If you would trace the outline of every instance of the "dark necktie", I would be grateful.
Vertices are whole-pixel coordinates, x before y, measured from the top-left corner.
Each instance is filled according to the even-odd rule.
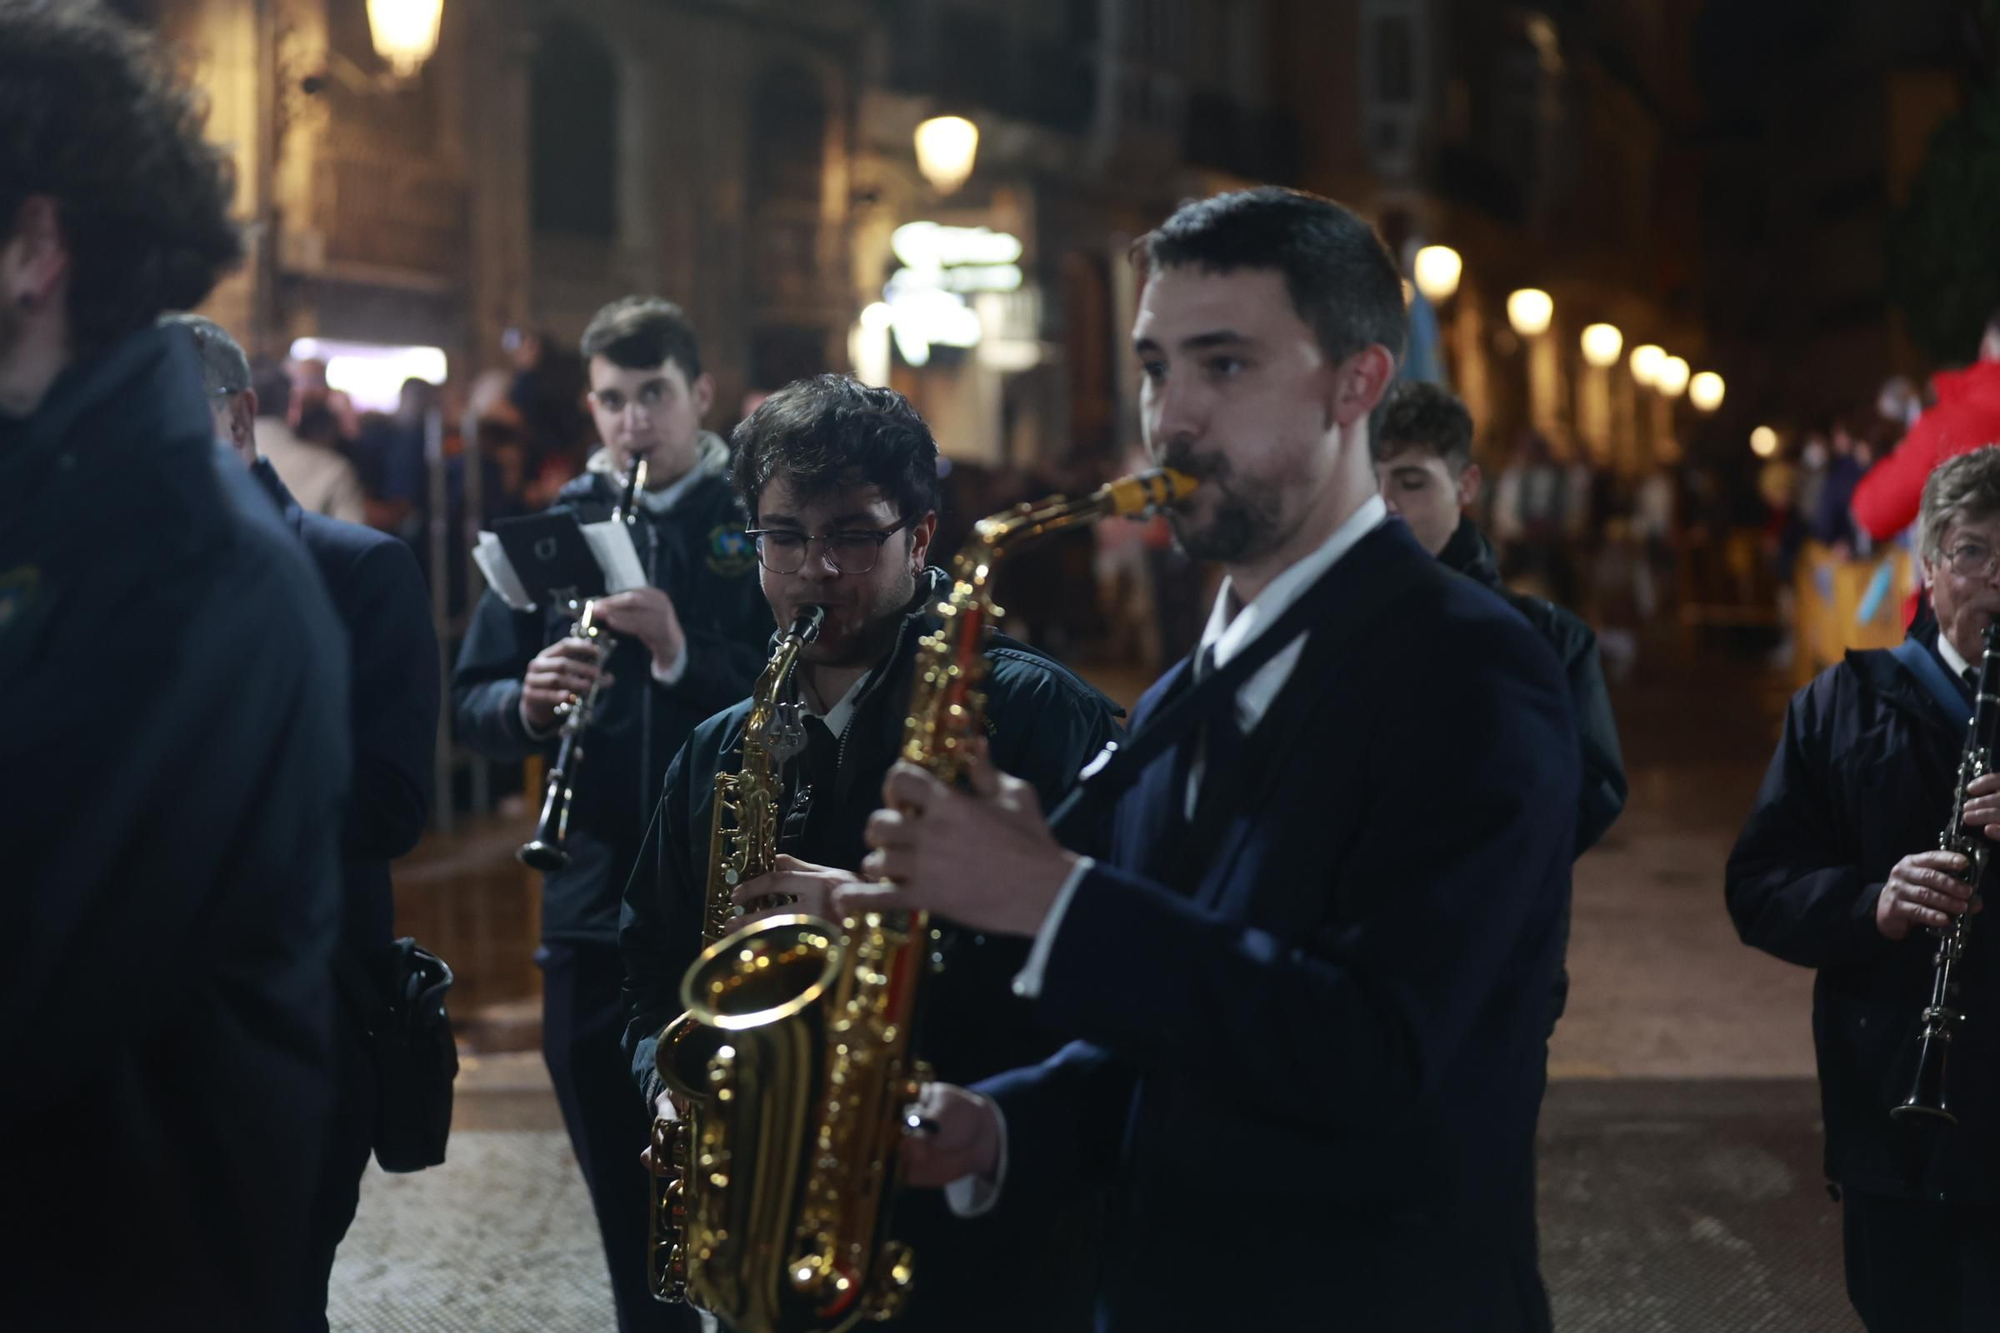
[[[1209,717],[1204,727],[1203,771],[1200,792],[1204,795],[1225,789],[1242,751],[1245,737],[1239,723],[1236,701],[1232,698],[1218,707]],[[1196,681],[1202,680],[1216,669],[1213,645],[1203,650],[1197,664]],[[1198,806],[1205,803],[1198,796]]]

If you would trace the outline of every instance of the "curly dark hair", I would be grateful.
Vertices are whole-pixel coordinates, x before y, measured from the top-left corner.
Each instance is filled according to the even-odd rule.
[[[1468,410],[1453,393],[1433,383],[1404,380],[1394,383],[1378,409],[1378,419],[1371,434],[1371,452],[1378,463],[1411,448],[1421,448],[1442,459],[1455,476],[1471,463],[1473,424]]]
[[[70,256],[68,308],[75,351],[85,354],[151,324],[162,311],[192,308],[204,300],[221,274],[242,258],[242,240],[229,215],[234,176],[226,156],[201,137],[206,108],[180,78],[160,45],[126,25],[95,0],[0,0],[0,237],[11,235],[28,198],[47,195],[55,201],[61,234]]]
[[[595,313],[580,340],[579,351],[586,366],[593,357],[602,356],[624,370],[646,370],[671,361],[679,367],[690,386],[703,373],[696,335],[681,306],[662,298],[634,295],[611,302]]]
[[[793,383],[773,393],[731,433],[731,476],[747,513],[755,523],[760,496],[773,477],[782,474],[803,499],[812,500],[846,487],[874,484],[897,505],[899,517],[916,520],[938,508],[937,446],[930,429],[904,396],[890,389],[868,387],[847,376],[825,372]]]
[[[1366,220],[1337,202],[1300,191],[1268,186],[1185,202],[1168,219],[1134,243],[1132,258],[1141,273],[1187,266],[1225,274],[1242,269],[1272,269],[1281,274],[1297,315],[1314,333],[1328,361],[1338,363],[1375,343],[1385,347],[1399,364],[1403,359],[1408,337],[1408,322],[1399,273],[1382,240]]]

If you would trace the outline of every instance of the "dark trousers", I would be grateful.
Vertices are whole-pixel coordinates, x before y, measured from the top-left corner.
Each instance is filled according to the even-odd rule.
[[[543,1049],[569,1136],[591,1196],[606,1254],[620,1333],[649,1333],[654,1330],[697,1333],[699,1319],[689,1307],[663,1304],[652,1298],[646,1272],[651,1178],[640,1158],[650,1141],[652,1115],[630,1077],[620,1043],[623,1029],[622,964],[614,945],[550,943],[536,953],[544,975]]]
[[[360,1020],[343,996],[335,1005],[334,1048],[338,1079],[324,1159],[308,1229],[301,1308],[293,1327],[306,1333],[325,1333],[328,1283],[337,1250],[356,1213],[360,1185],[372,1149],[377,1097],[376,1078]]]
[[[2000,1327],[2000,1208],[1928,1203],[1845,1190],[1842,1197],[1846,1283],[1851,1302],[1870,1333],[1987,1333]]]

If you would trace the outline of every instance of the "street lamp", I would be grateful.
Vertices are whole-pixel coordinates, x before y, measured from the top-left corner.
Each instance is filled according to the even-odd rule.
[[[1654,383],[1656,388],[1668,398],[1679,397],[1688,386],[1690,371],[1688,364],[1684,359],[1676,356],[1666,356],[1660,364]]]
[[[1639,384],[1650,387],[1656,387],[1666,356],[1663,348],[1653,344],[1643,344],[1633,349],[1629,359],[1632,376]]]
[[[1760,458],[1770,458],[1777,452],[1779,441],[1776,431],[1767,425],[1759,425],[1750,432],[1750,443],[1754,454]]]
[[[1618,362],[1622,347],[1622,335],[1619,329],[1609,323],[1596,323],[1588,326],[1581,333],[1581,347],[1585,359],[1592,367],[1609,368]]]
[[[916,129],[914,139],[919,168],[927,180],[941,194],[950,194],[964,184],[973,170],[980,133],[972,121],[958,116],[938,116],[923,121]]]
[[[1538,289],[1528,288],[1514,291],[1507,299],[1506,308],[1509,321],[1515,333],[1525,339],[1547,332],[1553,317],[1553,300],[1547,293]]]
[[[390,66],[396,78],[412,78],[438,47],[443,0],[367,0],[367,14],[375,52]]]
[[[1697,410],[1707,413],[1715,411],[1723,401],[1725,393],[1725,385],[1721,376],[1714,372],[1705,371],[1693,376],[1688,385],[1689,400]]]
[[[1418,249],[1412,264],[1415,287],[1434,305],[1441,303],[1454,295],[1459,286],[1463,269],[1463,262],[1460,254],[1448,246],[1430,245]]]

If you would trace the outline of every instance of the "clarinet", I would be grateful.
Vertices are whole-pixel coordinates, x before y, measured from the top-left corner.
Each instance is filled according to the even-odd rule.
[[[569,635],[598,648],[600,671],[583,695],[560,702],[555,709],[562,722],[557,756],[546,781],[544,800],[533,838],[517,850],[517,858],[527,866],[548,874],[565,868],[571,859],[565,845],[576,785],[584,759],[583,735],[591,723],[602,679],[602,670],[617,642],[594,619],[594,599],[584,601]],[[633,525],[638,513],[637,498],[644,485],[648,465],[641,455],[630,461],[619,504],[612,512],[612,521]]]
[[[1936,940],[1931,998],[1920,1016],[1918,1056],[1911,1091],[1904,1101],[1890,1112],[1901,1123],[1940,1121],[1956,1125],[1958,1117],[1950,1108],[1947,1092],[1947,1056],[1965,1017],[1958,1009],[1959,971],[1964,960],[1972,917],[1969,911],[1954,917],[1948,927],[1930,929]],[[2000,717],[2000,624],[1989,624],[1984,633],[1974,712],[1970,721],[1949,821],[1940,839],[1940,849],[1965,857],[1971,866],[1962,878],[1976,886],[1981,884],[1992,846],[1979,830],[1966,828],[1962,814],[1969,784],[1993,770],[1993,744]]]

